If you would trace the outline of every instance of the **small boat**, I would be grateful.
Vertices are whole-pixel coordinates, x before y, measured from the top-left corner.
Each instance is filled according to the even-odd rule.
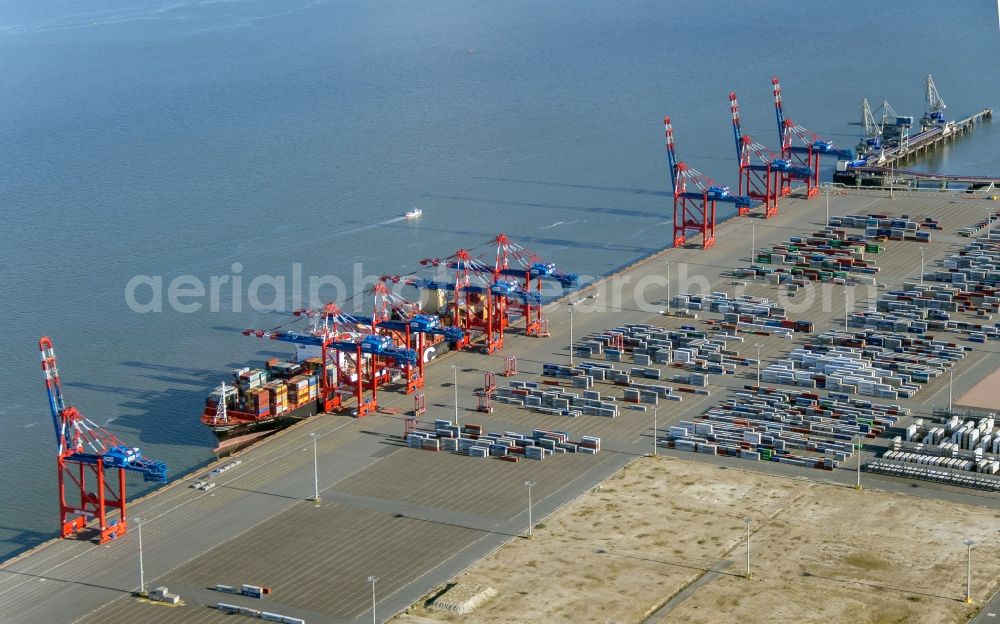
[[[422,210],[416,207],[411,210],[405,213],[405,219],[414,219],[419,218],[422,214]]]

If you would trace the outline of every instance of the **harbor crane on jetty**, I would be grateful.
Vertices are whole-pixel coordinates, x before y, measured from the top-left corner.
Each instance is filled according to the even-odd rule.
[[[878,158],[884,149],[897,147],[907,142],[909,129],[913,124],[913,117],[898,115],[888,101],[883,101],[881,107],[873,112],[866,97],[862,103],[861,122],[851,122],[864,128],[864,135],[857,145],[856,150],[859,158],[869,159]],[[881,117],[878,121],[878,112],[881,112]]]
[[[142,474],[144,481],[164,483],[168,480],[166,463],[143,458],[139,448],[128,446],[111,433],[84,416],[78,409],[65,403],[52,340],[48,336],[40,338],[41,365],[44,376],[57,443],[57,468],[60,516],[60,533],[63,538],[68,538],[85,530],[89,519],[96,520],[100,543],[104,544],[125,534],[127,530],[125,472]],[[79,503],[69,502],[67,490],[79,493]],[[118,520],[109,520],[108,513],[118,509]],[[117,481],[106,476],[106,471],[117,471]],[[94,479],[88,484],[88,474]]]
[[[937,126],[945,124],[944,111],[946,108],[946,104],[939,94],[931,74],[928,74],[926,81],[926,94],[925,98],[928,106],[928,109],[921,120],[921,129],[924,131]]]
[[[674,198],[673,229],[673,243],[675,247],[682,247],[686,242],[688,233],[693,231],[702,234],[702,249],[708,249],[715,244],[715,222],[717,201],[733,203],[741,215],[759,203],[751,197],[742,195],[733,195],[728,187],[721,186],[706,175],[677,160],[670,116],[665,116],[664,121],[667,152]],[[689,182],[694,189],[688,191]]]
[[[853,150],[835,149],[833,142],[822,139],[815,133],[784,117],[780,84],[778,77],[773,77],[772,82],[779,139],[781,143],[781,157],[811,170],[812,174],[806,181],[806,197],[811,198],[819,192],[819,164],[821,155],[827,155],[850,161],[854,160]],[[792,176],[783,173],[781,177],[780,194],[784,196],[790,193]],[[804,145],[793,145],[796,137]]]
[[[729,95],[733,129],[739,166],[738,193],[762,201],[765,218],[769,218],[778,214],[781,180],[786,176],[791,179],[810,179],[812,172],[808,167],[798,166],[784,159],[742,132],[740,111],[736,95],[733,91]],[[749,214],[749,207],[740,207],[739,215]],[[754,159],[760,163],[754,165]]]
[[[360,418],[377,411],[377,387],[388,380],[388,371],[380,368],[383,361],[389,361],[401,366],[417,365],[417,353],[412,349],[396,345],[389,336],[374,333],[370,320],[345,314],[336,305],[329,303],[319,310],[297,310],[296,315],[313,319],[312,327],[307,331],[284,330],[280,327],[272,330],[247,329],[243,334],[306,346],[319,347],[322,357],[320,384],[320,398],[324,411],[342,410],[349,407],[343,403],[342,396],[353,394],[356,400],[355,416]],[[332,380],[328,364],[330,351],[334,351],[334,375]],[[366,398],[366,376],[371,398]]]
[[[875,117],[869,104],[867,98],[863,98],[861,120],[860,124],[864,129],[864,135],[857,147],[857,151],[860,156],[865,156],[879,152],[882,148],[883,140],[883,130],[884,124],[876,122]]]
[[[554,263],[544,261],[536,254],[509,239],[505,234],[499,233],[492,242],[495,243],[497,248],[494,269],[494,280],[499,280],[504,276],[523,278],[521,289],[526,293],[530,293],[534,281],[537,298],[522,301],[521,310],[525,320],[525,335],[543,337],[548,335],[546,323],[542,318],[541,297],[542,279],[557,281],[563,289],[578,286],[578,275],[558,271]]]

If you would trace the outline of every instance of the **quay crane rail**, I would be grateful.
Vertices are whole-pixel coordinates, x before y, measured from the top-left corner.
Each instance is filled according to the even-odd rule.
[[[748,196],[731,194],[729,187],[719,185],[708,176],[690,167],[686,163],[677,160],[673,132],[670,117],[666,115],[664,122],[668,160],[674,197],[673,232],[673,242],[675,247],[682,247],[686,242],[688,233],[693,231],[702,234],[702,249],[713,247],[715,240],[716,203],[721,201],[734,204],[741,214],[760,203]],[[688,190],[688,183],[697,190]]]
[[[756,142],[748,135],[743,134],[741,126],[741,116],[736,94],[732,91],[729,96],[733,128],[739,166],[739,176],[738,193],[763,202],[765,219],[777,215],[780,195],[780,183],[783,175],[791,178],[808,180],[812,173],[809,168],[795,165],[788,160],[783,159],[763,145]],[[749,214],[749,207],[740,207],[739,215]],[[761,163],[754,165],[754,158]]]
[[[57,444],[57,467],[60,514],[60,533],[63,538],[68,538],[84,530],[89,519],[96,519],[101,544],[122,536],[127,532],[125,472],[140,473],[145,481],[165,483],[167,479],[167,465],[163,462],[144,458],[138,448],[128,446],[111,433],[84,416],[78,409],[65,403],[52,340],[46,336],[39,340],[41,360]],[[67,485],[79,492],[79,504],[73,504],[67,500]],[[105,476],[105,470],[118,470],[117,486]],[[110,510],[119,510],[118,520],[109,521],[108,514]],[[94,491],[88,490],[87,474],[94,476]]]
[[[819,161],[821,155],[827,155],[850,161],[854,160],[853,150],[835,149],[833,142],[825,140],[815,133],[784,117],[780,84],[778,77],[773,77],[772,82],[778,134],[782,149],[781,157],[811,170],[812,174],[806,181],[806,197],[811,198],[819,192]],[[790,193],[792,176],[784,173],[781,177],[780,194],[784,196]],[[793,145],[796,137],[804,145]]]

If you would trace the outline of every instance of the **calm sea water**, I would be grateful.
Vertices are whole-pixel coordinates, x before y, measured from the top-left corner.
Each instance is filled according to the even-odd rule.
[[[4,347],[0,365],[0,558],[51,537],[56,529],[53,435],[38,364],[36,341],[43,333],[54,337],[68,402],[180,474],[208,460],[215,439],[197,422],[205,394],[234,368],[284,351],[237,334],[235,328],[276,325],[284,316],[233,311],[233,299],[224,294],[218,312],[136,314],[125,304],[125,286],[134,275],[199,277],[230,274],[238,262],[245,284],[259,274],[291,276],[295,262],[306,276],[334,274],[351,283],[355,262],[365,274],[403,273],[417,268],[417,260],[480,244],[501,231],[569,271],[598,276],[669,244],[671,207],[661,119],[672,114],[681,159],[726,184],[736,183],[727,94],[738,91],[746,131],[765,144],[777,144],[769,77],[781,75],[787,116],[843,145],[854,146],[861,98],[888,99],[901,114],[923,114],[923,78],[932,72],[952,118],[1000,103],[1000,36],[994,7],[987,2],[949,6],[942,20],[940,2],[602,2],[513,0],[508,2],[320,0],[53,0],[43,3],[20,0],[0,4],[0,266]],[[1000,174],[1000,126],[993,124],[935,154],[924,166],[954,173]],[[402,222],[398,216],[416,204],[425,210],[420,222]]]

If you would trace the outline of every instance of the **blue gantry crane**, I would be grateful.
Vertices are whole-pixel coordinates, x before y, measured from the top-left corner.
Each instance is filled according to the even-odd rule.
[[[496,294],[515,299],[514,304],[520,307],[525,323],[525,335],[540,337],[548,336],[547,324],[542,318],[541,298],[542,282],[558,282],[560,289],[573,288],[579,285],[579,274],[560,272],[555,263],[544,260],[537,254],[510,239],[506,234],[500,233],[491,240],[468,252],[470,256],[481,252],[485,253],[485,248],[496,247],[494,262],[492,266],[476,258],[464,260],[456,256],[445,260],[433,259],[420,260],[423,265],[443,266],[460,271],[467,270],[492,276]],[[516,287],[510,278],[517,278]]]
[[[320,399],[325,412],[348,408],[342,401],[341,381],[347,378],[350,391],[343,394],[353,394],[356,400],[355,415],[360,418],[377,410],[377,386],[385,381],[386,375],[379,369],[380,361],[390,360],[400,366],[411,366],[417,364],[417,351],[395,344],[389,336],[378,334],[372,324],[372,320],[344,313],[334,303],[329,303],[319,310],[296,310],[296,316],[312,318],[312,325],[308,331],[287,330],[280,327],[270,330],[249,329],[243,331],[244,335],[250,335],[299,345],[319,347],[322,357],[320,388]],[[332,380],[328,366],[330,350],[353,358],[353,373],[346,369],[346,363],[339,356],[333,358],[335,371]],[[365,377],[367,373],[371,394],[370,400],[365,397]]]
[[[443,259],[425,259],[420,261],[424,266],[443,267],[455,270],[454,281],[448,282],[412,276],[405,279],[406,283],[420,289],[426,290],[452,292],[452,300],[450,304],[451,326],[462,328],[468,336],[462,346],[472,346],[471,335],[474,330],[482,334],[486,353],[491,354],[503,348],[504,329],[509,325],[508,312],[508,302],[512,301],[517,305],[541,308],[541,293],[525,291],[516,280],[499,275],[495,268],[488,265],[476,257],[467,249],[461,249],[450,257]]]
[[[733,203],[741,214],[759,204],[757,200],[745,195],[731,193],[729,187],[719,185],[706,175],[677,160],[671,121],[668,115],[664,120],[667,152],[674,198],[674,213],[673,217],[674,247],[680,247],[686,243],[689,230],[702,234],[702,248],[707,249],[714,245],[715,241],[716,202]],[[697,190],[688,190],[689,183]]]
[[[101,544],[126,534],[127,529],[125,472],[143,475],[143,480],[163,483],[167,481],[167,465],[163,462],[144,458],[138,448],[128,446],[111,433],[84,416],[75,407],[66,405],[62,392],[56,357],[51,339],[46,336],[39,340],[42,366],[57,443],[57,463],[61,536],[67,538],[84,530],[89,519],[96,519]],[[79,493],[79,504],[67,500],[67,485]],[[118,470],[117,485],[105,476],[105,470]],[[119,510],[118,520],[108,520],[108,510]],[[93,476],[93,482],[88,484],[87,475]]]
[[[781,157],[742,132],[740,110],[735,92],[731,92],[729,96],[733,129],[739,166],[739,180],[738,193],[763,202],[765,219],[777,215],[780,195],[780,185],[783,177],[806,180],[810,179],[812,172],[808,167],[799,166]],[[740,215],[749,213],[749,208],[740,208]]]
[[[379,358],[392,360],[399,365],[415,365],[418,359],[416,350],[397,346],[390,337],[373,333],[345,340],[334,332],[321,331],[317,332],[277,331],[263,332],[262,337],[295,344],[319,347],[323,354],[323,380],[321,384],[322,396],[325,411],[346,408],[341,399],[340,380],[346,377],[351,378],[351,391],[356,399],[355,416],[360,418],[377,411],[377,387],[379,383]],[[327,368],[328,354],[330,350],[354,357],[354,372],[349,374],[345,369],[340,357],[335,357],[335,381],[329,379]],[[370,398],[365,397],[366,373],[371,394]],[[259,335],[255,329],[243,333]]]
[[[821,155],[833,156],[841,160],[854,161],[854,152],[849,149],[837,149],[832,142],[823,139],[813,132],[784,117],[780,84],[776,75],[772,81],[779,140],[782,147],[781,158],[792,161],[797,165],[810,168],[812,174],[806,181],[806,195],[809,199],[819,192],[819,160]],[[781,177],[780,195],[784,196],[790,193],[792,176],[784,173]],[[803,145],[794,145],[793,138],[798,138]]]
[[[941,126],[947,124],[943,113],[947,106],[939,94],[931,74],[928,74],[926,81],[926,94],[925,98],[928,106],[928,109],[921,120],[921,130],[924,131],[932,128],[936,126]]]
[[[446,341],[456,349],[465,344],[466,334],[461,328],[444,325],[439,316],[421,313],[419,303],[410,301],[391,291],[385,283],[379,282],[374,285],[371,291],[374,297],[374,309],[372,317],[372,327],[381,332],[388,332],[396,337],[396,341],[408,348],[414,349],[417,354],[416,367],[409,363],[404,363],[405,393],[411,393],[424,386],[424,366],[429,356],[427,351],[425,342],[427,338]]]

